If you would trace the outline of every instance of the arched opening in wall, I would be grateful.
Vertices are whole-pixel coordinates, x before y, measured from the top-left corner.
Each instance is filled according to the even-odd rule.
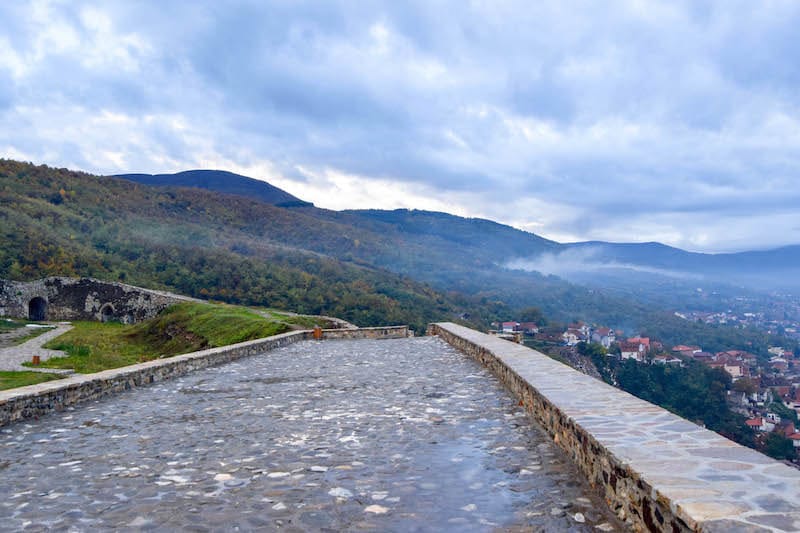
[[[47,302],[44,298],[40,297],[35,297],[29,301],[28,308],[28,319],[35,321],[43,321],[46,319],[47,311]]]
[[[100,318],[101,322],[108,322],[114,319],[114,307],[110,304],[106,304],[101,307],[100,314]]]

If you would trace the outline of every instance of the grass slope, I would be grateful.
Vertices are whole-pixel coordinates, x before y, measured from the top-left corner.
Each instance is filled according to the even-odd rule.
[[[40,365],[47,368],[70,368],[79,373],[91,373],[169,356],[261,338],[288,331],[299,324],[305,328],[309,319],[275,313],[265,316],[252,310],[234,306],[214,304],[182,303],[169,308],[156,317],[135,325],[124,325],[116,323],[76,322],[73,329],[48,343],[45,347],[65,351],[67,356],[48,359]]]
[[[5,390],[25,386],[46,382],[62,378],[63,376],[39,372],[29,371],[0,371],[0,390]]]

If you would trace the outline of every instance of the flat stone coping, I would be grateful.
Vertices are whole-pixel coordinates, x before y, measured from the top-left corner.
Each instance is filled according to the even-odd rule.
[[[639,487],[649,487],[651,502],[669,506],[669,510],[693,531],[800,531],[800,471],[740,445],[669,412],[571,368],[527,347],[500,339],[451,323],[432,324],[431,331],[465,351],[491,357],[541,395],[578,430],[590,434],[591,439],[582,439],[591,453],[608,455],[612,464],[618,463],[640,480]],[[570,453],[568,439],[555,432],[556,441]],[[592,483],[608,485],[609,481],[587,473]],[[646,520],[639,525],[654,529]],[[592,450],[595,442],[601,449]],[[547,418],[541,422],[547,427]]]

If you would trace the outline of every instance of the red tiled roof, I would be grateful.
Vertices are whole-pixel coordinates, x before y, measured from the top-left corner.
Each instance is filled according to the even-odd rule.
[[[695,346],[678,345],[674,347],[673,346],[672,351],[682,352],[687,351],[694,351],[699,350],[699,347]]]

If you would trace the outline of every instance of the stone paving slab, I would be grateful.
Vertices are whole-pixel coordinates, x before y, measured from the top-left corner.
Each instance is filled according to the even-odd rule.
[[[54,328],[19,345],[0,349],[0,370],[9,371],[39,371],[53,373],[68,374],[73,372],[68,370],[51,369],[32,367],[26,367],[21,364],[24,362],[31,362],[33,355],[39,355],[42,362],[52,357],[65,356],[64,352],[56,350],[44,349],[43,345],[73,328],[71,324],[60,323]]]
[[[13,424],[0,429],[0,530],[112,530],[229,531],[235,530],[340,531],[593,531],[616,531],[619,525],[567,458],[488,371],[435,337],[388,340],[303,341],[214,368],[207,369],[29,421]]]
[[[800,471],[733,442],[711,431],[702,428],[663,409],[579,372],[534,350],[451,323],[435,324],[441,332],[454,336],[453,342],[466,341],[465,348],[493,365],[497,373],[525,383],[553,406],[560,417],[549,414],[544,418],[551,421],[550,430],[566,449],[581,459],[583,468],[590,478],[599,476],[600,472],[590,462],[594,459],[612,473],[613,480],[595,479],[602,484],[618,483],[623,475],[628,475],[640,487],[651,487],[651,494],[638,494],[628,488],[626,498],[650,500],[649,506],[662,503],[692,529],[707,531],[800,531]]]

